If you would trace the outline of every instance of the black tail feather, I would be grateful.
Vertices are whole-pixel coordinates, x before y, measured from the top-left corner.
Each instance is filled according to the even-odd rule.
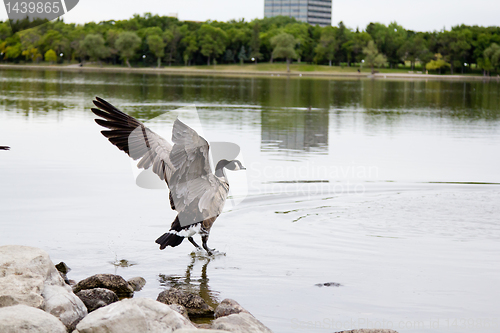
[[[175,247],[181,244],[184,239],[184,237],[176,235],[175,232],[177,232],[181,231],[181,226],[179,221],[178,216],[177,216],[171,225],[170,231],[164,234],[158,238],[155,242],[160,245],[160,250],[162,250],[168,246]]]
[[[184,237],[179,236],[169,232],[167,232],[158,238],[155,242],[160,245],[160,250],[164,249],[168,246],[175,247],[181,244],[184,239]]]

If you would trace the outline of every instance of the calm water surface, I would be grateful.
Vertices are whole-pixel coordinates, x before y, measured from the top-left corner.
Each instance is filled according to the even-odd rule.
[[[497,332],[499,328],[500,288],[500,84],[496,82],[386,81],[266,78],[239,78],[13,71],[0,71],[0,145],[11,145],[13,150],[0,153],[0,244],[23,244],[46,249],[54,262],[65,261],[72,269],[70,278],[78,280],[97,273],[116,273],[128,278],[143,275],[148,285],[135,296],[155,298],[164,287],[179,286],[199,293],[214,306],[224,298],[235,299],[275,332],[332,332],[355,328],[389,327],[402,332]],[[247,170],[244,177],[232,177],[233,200],[246,193],[246,198],[237,205],[229,205],[213,227],[209,244],[228,255],[211,258],[195,252],[189,242],[160,252],[153,240],[166,231],[176,214],[169,209],[167,190],[147,190],[136,186],[130,159],[103,138],[90,110],[94,96],[101,96],[144,122],[165,112],[195,104],[206,139],[212,142],[230,141],[238,144]],[[172,125],[167,121],[151,123],[160,132]],[[113,265],[125,259],[129,267]],[[332,281],[342,286],[323,286]]]

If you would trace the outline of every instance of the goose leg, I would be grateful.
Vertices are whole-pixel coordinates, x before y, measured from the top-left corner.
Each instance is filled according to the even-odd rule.
[[[202,245],[205,250],[206,250],[209,255],[212,255],[214,250],[216,249],[210,249],[207,244],[208,239],[208,235],[204,235],[200,238],[202,238]]]
[[[188,237],[188,239],[197,249],[201,249],[201,247],[196,243],[192,237]]]

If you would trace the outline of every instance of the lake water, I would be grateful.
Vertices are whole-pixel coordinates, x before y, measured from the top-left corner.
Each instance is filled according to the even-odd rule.
[[[200,293],[209,303],[216,304],[225,298],[233,298],[275,332],[333,332],[355,328],[391,328],[401,332],[498,332],[500,299],[500,82],[473,82],[209,77],[119,74],[10,71],[1,70],[0,75],[0,145],[11,145],[11,151],[0,151],[0,245],[13,244],[36,246],[47,251],[54,262],[64,261],[73,269],[68,276],[76,281],[97,273],[116,273],[128,278],[142,275],[148,283],[135,297],[154,297],[167,286],[176,285]],[[195,104],[206,140],[238,143],[247,172],[231,175],[233,195],[226,210],[213,226],[208,245],[227,254],[210,258],[194,249],[186,240],[181,246],[160,251],[153,241],[167,230],[175,215],[169,208],[167,191],[139,188],[130,159],[104,138],[89,109],[95,96],[103,97],[126,112],[144,121],[163,115],[150,124],[160,132],[171,127],[169,111]],[[114,265],[126,259],[128,268]]]

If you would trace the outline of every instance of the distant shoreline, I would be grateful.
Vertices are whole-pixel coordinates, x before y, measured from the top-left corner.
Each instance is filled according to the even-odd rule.
[[[479,81],[500,80],[500,77],[495,77],[472,75],[445,75],[425,74],[403,73],[380,73],[372,74],[368,72],[355,73],[343,72],[329,72],[313,71],[305,72],[293,71],[289,73],[282,71],[256,71],[234,70],[204,69],[194,68],[190,69],[184,68],[171,68],[165,67],[159,68],[132,68],[113,66],[105,66],[101,67],[90,65],[81,67],[78,65],[26,65],[0,64],[0,70],[35,70],[40,71],[45,70],[54,71],[77,72],[96,72],[119,73],[153,74],[172,75],[191,75],[214,76],[241,76],[264,77],[302,77],[325,78],[375,79],[405,79],[428,80],[440,80],[467,81],[472,80]]]

